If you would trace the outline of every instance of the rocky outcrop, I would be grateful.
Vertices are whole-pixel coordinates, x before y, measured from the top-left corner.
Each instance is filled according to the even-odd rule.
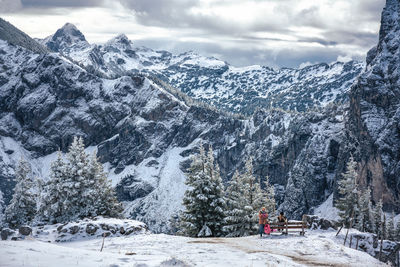
[[[381,241],[375,234],[365,233],[350,233],[348,240],[352,241],[349,246],[356,249],[361,250],[380,260],[381,261],[392,264],[395,267],[398,262],[398,254],[400,251],[400,243],[388,240],[383,240],[382,245],[382,253],[381,250]]]
[[[351,153],[358,163],[358,183],[363,187],[370,186],[372,190],[373,201],[383,200],[385,210],[391,210],[400,211],[400,156],[400,138],[399,134],[400,116],[400,79],[400,53],[399,49],[400,41],[399,1],[395,0],[388,0],[382,14],[378,45],[367,54],[367,67],[351,90],[350,97],[350,112],[346,123],[347,141],[341,150],[340,157],[339,170],[344,170],[345,164]]]

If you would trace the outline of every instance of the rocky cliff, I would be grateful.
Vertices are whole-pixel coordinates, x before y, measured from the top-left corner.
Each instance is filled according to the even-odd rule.
[[[358,162],[359,182],[364,187],[371,186],[374,202],[383,199],[385,209],[399,211],[400,205],[399,199],[400,195],[400,106],[400,53],[399,48],[400,40],[399,0],[388,0],[382,14],[378,45],[368,52],[366,69],[351,90],[350,97],[350,111],[346,124],[347,138],[340,157],[342,161],[338,169],[343,171],[344,161],[352,154]]]

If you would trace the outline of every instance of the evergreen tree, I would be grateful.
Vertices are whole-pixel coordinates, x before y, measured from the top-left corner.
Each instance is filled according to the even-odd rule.
[[[0,191],[0,229],[1,229],[3,225],[5,220],[5,216],[4,212],[5,208],[5,202],[4,204],[3,194],[1,190]]]
[[[400,242],[400,221],[397,221],[396,230],[396,241],[399,242]]]
[[[349,225],[352,215],[353,215],[355,219],[358,215],[357,205],[358,197],[358,192],[356,186],[356,175],[357,177],[356,168],[356,163],[352,157],[351,158],[347,165],[347,169],[343,176],[342,180],[338,181],[339,187],[339,191],[340,197],[337,202],[337,207],[339,210],[339,215],[341,218],[342,223],[348,224],[350,228],[353,226]]]
[[[208,196],[210,204],[208,213],[209,215],[207,226],[209,227],[214,237],[215,236],[221,236],[223,233],[222,228],[225,215],[225,208],[224,189],[222,181],[220,174],[220,169],[218,165],[214,161],[214,157],[212,148],[211,146],[208,152],[207,160],[205,165],[206,175],[210,177],[211,184],[210,188],[210,192]]]
[[[240,176],[241,178],[241,183],[244,189],[244,194],[243,196],[245,200],[244,207],[245,214],[244,219],[246,222],[247,226],[245,229],[245,235],[255,234],[258,230],[258,212],[265,203],[266,197],[265,191],[262,190],[253,173],[252,157],[246,161],[245,166],[245,170],[244,174]]]
[[[207,156],[203,146],[201,144],[199,154],[193,157],[192,158],[192,162],[187,174],[186,184],[188,188],[184,195],[183,202],[185,209],[180,218],[181,222],[182,234],[190,236],[197,236],[202,234],[203,232],[208,234],[210,229],[212,237],[220,235],[222,231],[223,211],[224,204],[222,183],[219,173],[219,168],[214,164],[214,160],[211,148],[207,158]]]
[[[382,208],[383,204],[382,203],[382,199],[378,201],[378,202],[374,208],[373,216],[374,232],[376,235],[377,233],[378,238],[381,238],[382,232],[382,224],[383,212]]]
[[[269,176],[266,176],[265,187],[265,206],[269,215],[269,217],[275,216],[276,210],[275,191],[274,186],[270,184],[269,180]]]
[[[57,160],[51,164],[51,170],[50,179],[45,185],[43,197],[39,211],[42,219],[51,223],[66,222],[84,217],[101,215],[113,217],[120,217],[122,210],[122,206],[117,200],[101,164],[93,154],[90,161],[84,150],[83,139],[75,137],[66,156],[67,161],[64,161],[59,151]]]
[[[93,204],[93,214],[100,215],[110,217],[120,217],[123,210],[121,203],[119,203],[115,195],[115,191],[114,191],[101,163],[99,162],[95,152],[94,152],[91,158],[90,163],[89,172],[90,176],[89,178],[91,182],[89,183],[93,186],[87,191],[90,196],[91,201]]]
[[[205,173],[205,167],[206,157],[204,147],[200,144],[199,153],[197,156],[192,156],[192,161],[188,171],[185,183],[188,187],[184,195],[183,202],[185,209],[181,215],[181,230],[184,235],[196,237],[206,223],[207,198],[209,191],[209,183]]]
[[[34,184],[31,172],[31,168],[29,164],[22,157],[15,171],[15,177],[16,183],[12,199],[6,209],[6,222],[12,227],[17,227],[23,224],[27,224],[31,223],[35,216],[36,212],[36,195],[34,192]]]
[[[57,154],[57,159],[51,163],[50,174],[50,179],[45,183],[42,195],[38,215],[38,216],[42,217],[37,219],[41,220],[42,219],[51,223],[56,223],[62,221],[63,211],[63,204],[64,200],[67,196],[68,192],[61,190],[66,188],[62,186],[66,176],[66,164],[63,160],[60,150]]]
[[[395,216],[393,212],[390,218],[387,221],[386,230],[387,228],[387,239],[394,241],[396,240],[396,231],[394,223],[394,218]]]
[[[237,170],[236,170],[232,178],[229,182],[229,185],[226,191],[226,196],[227,208],[228,212],[225,221],[224,231],[228,237],[237,237],[246,235],[250,231],[247,231],[248,222],[244,219],[246,215],[245,206],[246,203],[244,197],[244,189],[243,180],[240,176]]]
[[[371,192],[370,188],[368,188],[364,191],[363,191],[358,201],[359,211],[357,218],[357,229],[364,232],[373,232],[372,211],[372,206],[370,198],[371,194]]]

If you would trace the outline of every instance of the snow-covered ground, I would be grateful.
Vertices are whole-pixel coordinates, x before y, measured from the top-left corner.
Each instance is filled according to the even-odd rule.
[[[192,238],[173,236],[162,234],[143,234],[127,237],[110,237],[105,239],[103,252],[99,251],[102,244],[102,238],[60,243],[50,243],[28,238],[23,241],[0,241],[0,266],[30,266],[34,267],[45,266],[97,266],[209,266],[361,266],[383,266],[385,265],[366,253],[342,246],[342,237],[335,238],[336,231],[308,231],[304,237],[297,234],[290,234],[286,236],[277,235],[265,237],[261,239],[257,236],[237,238]]]

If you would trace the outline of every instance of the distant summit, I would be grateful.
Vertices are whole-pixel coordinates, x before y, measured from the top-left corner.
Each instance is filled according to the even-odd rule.
[[[52,51],[57,52],[68,52],[71,48],[78,49],[82,49],[86,48],[90,46],[85,37],[79,29],[75,25],[70,23],[66,23],[63,27],[57,30],[56,33],[42,40],[42,44],[44,45]]]
[[[8,22],[0,18],[0,39],[4,40],[13,45],[17,45],[23,47],[36,53],[47,53],[48,51],[47,49],[33,39],[23,32]]]

